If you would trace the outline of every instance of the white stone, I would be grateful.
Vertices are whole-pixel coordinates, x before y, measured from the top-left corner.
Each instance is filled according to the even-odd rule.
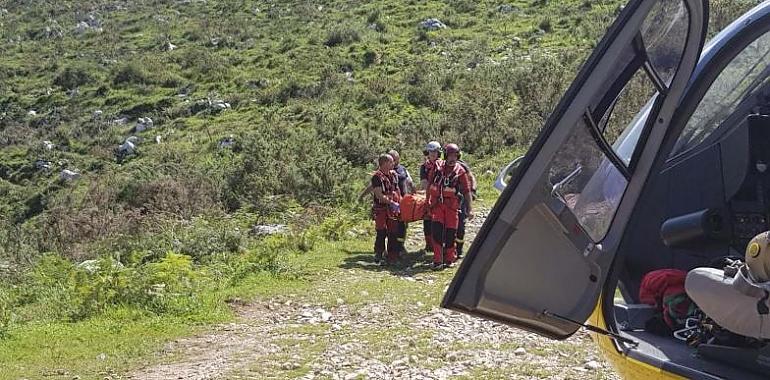
[[[48,140],[44,141],[43,140],[43,145],[46,150],[52,150],[56,147],[55,146],[51,141],[46,141]]]
[[[514,354],[518,356],[525,355],[527,353],[525,348],[521,347],[518,347],[514,352]]]
[[[596,370],[601,368],[601,364],[599,362],[595,361],[590,361],[586,363],[584,367],[587,369],[592,370]]]
[[[446,28],[446,25],[438,19],[434,18],[430,18],[421,22],[420,25],[423,29],[432,30],[442,29]]]
[[[28,113],[29,116],[35,116],[37,115],[37,111],[35,110],[29,110]]]
[[[77,172],[66,169],[64,169],[60,174],[60,178],[63,180],[67,181],[71,181],[79,179],[81,176],[81,174]]]

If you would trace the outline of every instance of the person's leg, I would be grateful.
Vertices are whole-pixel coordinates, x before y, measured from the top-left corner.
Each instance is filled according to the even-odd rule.
[[[374,217],[376,234],[374,246],[375,261],[377,262],[381,261],[386,248],[387,224],[386,225],[387,217],[385,210],[374,210]]]
[[[398,239],[399,235],[399,222],[396,220],[388,218],[387,223],[387,263],[393,263],[397,261],[399,257],[399,252],[401,245]]]
[[[444,214],[444,204],[439,204],[434,207],[431,217],[432,221],[432,229],[431,231],[433,247],[433,259],[434,267],[443,264],[443,244],[445,233],[445,228],[443,220]]]
[[[456,242],[456,253],[457,259],[461,259],[463,254],[463,249],[465,234],[465,229],[466,215],[465,211],[461,208],[459,215],[459,219],[458,226],[456,233],[455,244]]]
[[[433,243],[431,233],[432,235],[432,225],[431,227],[432,222],[429,217],[423,220],[423,228],[425,243],[425,252],[433,252]]]
[[[397,221],[397,229],[398,251],[400,255],[406,254],[405,243],[406,234],[407,230],[407,223],[401,221]]]
[[[457,230],[452,228],[446,228],[444,232],[444,242],[443,251],[444,253],[443,260],[446,266],[450,266],[457,261],[456,248],[455,239]]]
[[[444,240],[443,238],[444,247],[443,254],[444,252],[443,261],[448,265],[450,265],[456,261],[456,250],[455,242],[456,234],[459,224],[459,208],[451,204],[446,207],[446,211],[444,217]]]

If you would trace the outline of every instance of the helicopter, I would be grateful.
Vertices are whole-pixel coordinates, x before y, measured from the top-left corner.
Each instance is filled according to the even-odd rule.
[[[623,378],[767,379],[770,375],[770,341],[748,349],[704,344],[695,349],[676,337],[647,332],[641,322],[655,310],[640,301],[639,292],[643,275],[658,269],[670,268],[688,271],[723,257],[742,256],[752,236],[770,229],[770,85],[770,1],[765,1],[740,16],[707,43],[708,0],[632,0],[625,6],[582,67],[526,154],[502,169],[494,185],[502,192],[443,297],[442,307],[499,322],[557,340],[566,339],[582,328],[588,329],[601,352]]]

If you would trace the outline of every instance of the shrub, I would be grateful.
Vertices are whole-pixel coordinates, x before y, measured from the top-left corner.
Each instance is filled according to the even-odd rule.
[[[360,41],[360,36],[358,31],[349,27],[340,27],[329,32],[326,39],[327,40],[323,43],[327,46],[332,47],[351,43]]]
[[[62,70],[54,77],[53,84],[69,90],[91,83],[94,79],[93,75],[86,69],[81,67],[70,66]]]
[[[125,64],[124,64],[115,70],[112,77],[112,81],[115,85],[126,84],[150,84],[150,75],[145,68],[136,62],[130,62]]]

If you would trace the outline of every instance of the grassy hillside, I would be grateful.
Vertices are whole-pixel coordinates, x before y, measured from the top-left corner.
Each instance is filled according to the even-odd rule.
[[[365,215],[366,206],[351,203],[378,153],[392,147],[403,151],[404,160],[415,172],[423,143],[430,139],[459,142],[480,169],[489,158],[521,151],[536,133],[580,63],[616,13],[620,1],[388,2],[142,1],[29,1],[4,4],[1,11],[0,119],[0,267],[9,283],[29,281],[28,270],[48,251],[47,261],[64,260],[54,266],[100,258],[108,268],[111,261],[143,272],[173,251],[190,261],[191,268],[243,257],[245,252],[266,251],[249,230],[257,223],[289,224],[303,247],[304,227],[318,223],[336,209],[353,218]],[[91,312],[54,312],[55,317],[86,317],[110,304],[124,302],[125,294],[113,300],[96,300]],[[35,304],[41,297],[12,294],[13,304]],[[440,20],[435,30],[421,26],[430,18]]]
[[[295,273],[277,258],[286,253],[313,252],[317,242],[368,237],[366,206],[353,201],[378,153],[396,147],[414,173],[427,139],[459,142],[489,192],[490,171],[527,148],[580,65],[619,10],[624,0],[398,1],[111,1],[0,1],[0,294],[0,334],[22,335],[26,325],[108,319],[116,315],[131,320],[170,315],[179,323],[221,320],[226,313],[223,301],[236,288],[258,276]],[[754,1],[715,1],[712,6],[716,31]],[[252,227],[272,223],[288,225],[287,235],[263,238]],[[428,19],[438,19],[435,30],[422,25]]]

